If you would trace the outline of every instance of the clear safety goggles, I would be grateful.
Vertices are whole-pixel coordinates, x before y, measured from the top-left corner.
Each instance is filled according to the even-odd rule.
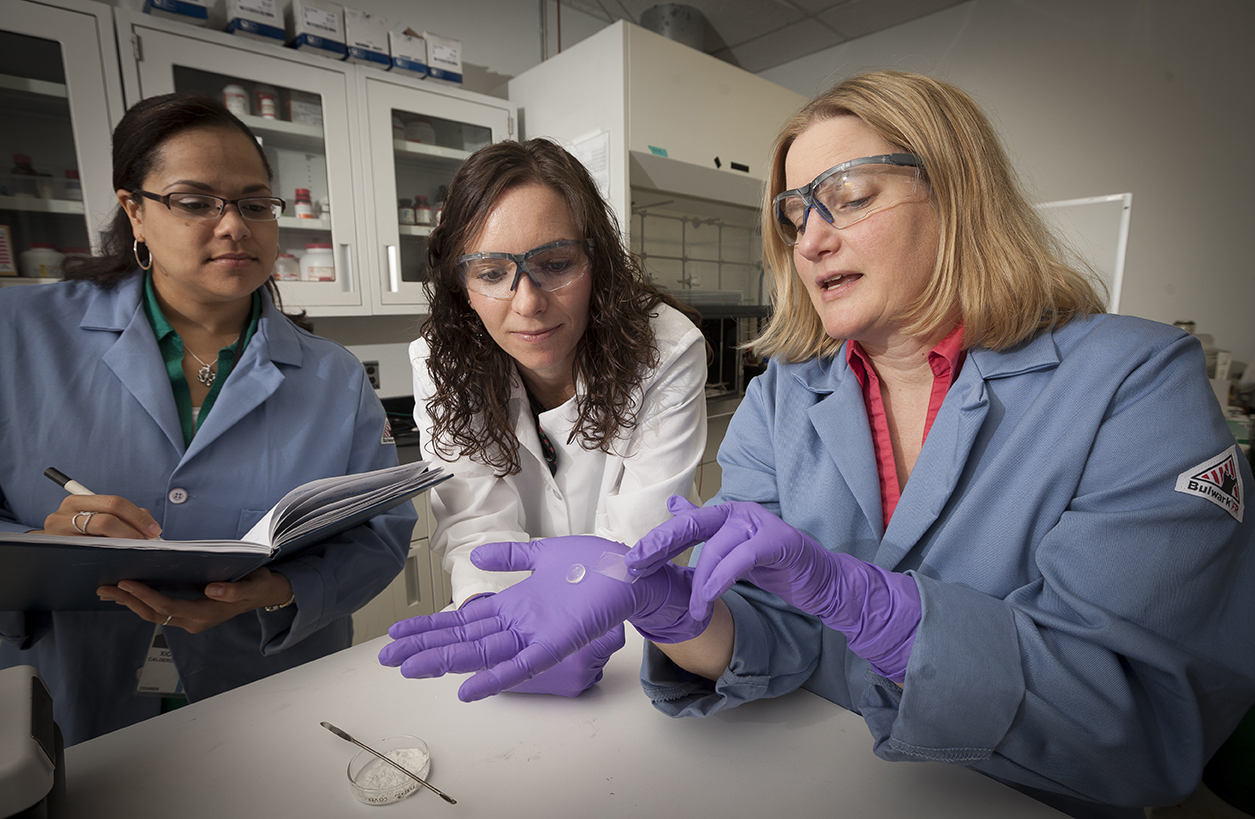
[[[507,300],[513,297],[522,276],[526,274],[536,287],[545,292],[552,292],[568,286],[585,275],[591,267],[590,252],[595,245],[592,239],[578,240],[562,240],[546,244],[521,254],[512,254],[501,252],[484,252],[469,254],[458,258],[456,263],[461,271],[464,283],[468,290],[494,299]]]
[[[811,183],[800,188],[784,191],[772,200],[777,232],[787,246],[795,246],[805,231],[810,212],[814,211],[827,223],[838,229],[844,229],[874,214],[907,201],[923,201],[927,194],[921,182],[922,162],[918,156],[904,152],[853,159],[835,166],[818,175]]]

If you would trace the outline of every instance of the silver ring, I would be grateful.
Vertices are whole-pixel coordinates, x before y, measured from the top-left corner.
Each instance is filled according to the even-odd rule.
[[[173,617],[171,613],[167,618],[162,624],[162,626],[165,626],[169,624]]]
[[[72,523],[75,529],[84,535],[88,534],[86,526],[87,527],[91,518],[97,513],[92,511],[83,511],[75,514],[72,518]],[[84,523],[80,526],[76,520],[81,516],[85,516]]]

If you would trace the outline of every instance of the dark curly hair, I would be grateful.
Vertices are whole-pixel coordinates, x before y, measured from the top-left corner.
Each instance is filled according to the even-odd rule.
[[[236,130],[245,135],[256,146],[268,179],[273,179],[272,169],[253,132],[218,100],[200,94],[173,93],[140,100],[128,110],[113,132],[112,149],[114,190],[139,191],[147,177],[161,161],[161,150],[168,139],[187,130],[204,129]],[[140,272],[133,251],[134,236],[128,216],[119,204],[107,227],[100,231],[101,256],[70,258],[65,264],[63,274],[66,280],[87,280],[108,291]],[[276,307],[283,312],[282,299],[272,276],[264,283]],[[299,326],[312,331],[312,324],[303,312],[284,314]]]
[[[432,446],[444,457],[463,455],[480,461],[505,476],[521,470],[517,441],[507,414],[514,360],[493,341],[470,302],[456,261],[481,231],[491,210],[508,191],[530,185],[546,185],[562,197],[582,238],[593,240],[588,324],[576,350],[573,376],[587,388],[576,397],[577,421],[570,438],[585,448],[610,452],[617,437],[635,426],[641,401],[640,384],[660,359],[650,320],[657,315],[655,307],[664,302],[693,316],[693,311],[648,282],[637,259],[626,251],[616,218],[583,165],[560,146],[548,140],[534,139],[524,142],[500,142],[478,150],[461,165],[450,183],[440,223],[429,237],[427,257],[429,272],[425,285],[430,313],[420,332],[431,348],[427,366],[436,389],[427,409],[433,423]]]

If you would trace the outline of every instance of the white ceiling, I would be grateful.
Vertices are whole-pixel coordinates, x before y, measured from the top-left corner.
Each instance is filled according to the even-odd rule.
[[[683,5],[697,9],[706,18],[703,51],[755,73],[857,38],[957,5],[966,0],[687,0]],[[655,0],[561,0],[562,4],[608,22],[624,19],[640,24],[642,12],[660,3]]]

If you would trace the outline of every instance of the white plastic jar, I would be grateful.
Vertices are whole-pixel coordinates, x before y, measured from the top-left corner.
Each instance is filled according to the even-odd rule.
[[[19,270],[21,275],[27,277],[35,277],[56,278],[61,276],[61,266],[65,256],[56,250],[52,244],[44,243],[32,243],[29,248],[19,255]]]
[[[299,263],[293,254],[283,253],[277,257],[273,270],[273,274],[276,279],[283,281],[297,281],[301,279],[300,273],[301,269]]]
[[[328,243],[311,243],[306,245],[306,251],[300,258],[300,281],[335,281],[335,266],[332,245]]]
[[[431,120],[425,117],[413,117],[405,125],[405,140],[432,145],[436,144],[436,134],[434,126]]]
[[[241,85],[234,82],[223,87],[222,92],[222,100],[225,107],[233,114],[238,117],[244,117],[249,115],[249,96],[247,90]]]

